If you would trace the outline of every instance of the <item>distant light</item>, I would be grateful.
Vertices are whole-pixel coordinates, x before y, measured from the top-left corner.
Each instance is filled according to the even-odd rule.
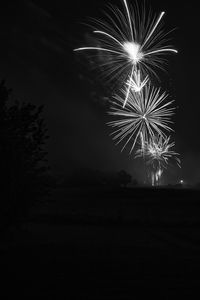
[[[184,182],[181,178],[180,183],[181,184],[185,183]]]

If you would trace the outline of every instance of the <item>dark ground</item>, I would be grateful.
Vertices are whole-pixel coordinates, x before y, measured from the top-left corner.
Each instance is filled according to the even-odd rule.
[[[4,295],[0,299],[89,299],[93,300],[104,299],[200,299],[200,202],[199,191],[187,189],[102,189],[84,189],[80,190],[73,188],[54,192],[47,204],[34,210],[30,218],[17,228],[14,226],[2,236],[0,264],[2,276],[0,293]]]

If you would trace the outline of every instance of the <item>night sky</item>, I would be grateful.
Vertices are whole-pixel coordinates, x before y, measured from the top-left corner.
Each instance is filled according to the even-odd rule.
[[[0,12],[0,38],[1,42],[0,51],[0,79],[6,78],[7,86],[12,88],[15,96],[22,100],[45,105],[45,112],[44,116],[48,126],[50,138],[48,142],[49,159],[52,171],[56,173],[71,174],[81,168],[91,168],[106,171],[118,171],[122,169],[126,170],[135,178],[141,181],[143,177],[142,162],[128,155],[127,151],[121,152],[121,146],[115,146],[109,134],[111,130],[105,123],[110,120],[106,113],[106,100],[107,92],[87,65],[83,54],[78,55],[73,52],[73,48],[85,45],[85,38],[90,31],[88,26],[82,24],[88,22],[88,17],[103,17],[102,11],[108,1],[81,0],[65,1],[8,1],[1,3]],[[167,55],[168,62],[167,73],[160,72],[161,86],[167,90],[175,101],[177,106],[174,126],[175,132],[176,151],[180,153],[182,164],[182,169],[172,165],[164,175],[166,183],[172,182],[174,183],[183,178],[185,182],[192,183],[200,182],[200,162],[199,111],[200,107],[199,92],[199,55],[200,51],[199,34],[199,14],[198,1],[171,1],[147,0],[154,12],[167,11],[164,18],[166,29],[177,28],[171,35],[173,46],[180,51],[177,55]],[[121,5],[120,0],[111,0],[108,2]]]

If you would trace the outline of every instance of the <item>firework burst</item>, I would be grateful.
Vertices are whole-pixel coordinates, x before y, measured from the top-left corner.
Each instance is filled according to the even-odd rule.
[[[147,165],[151,167],[150,176],[152,185],[159,185],[164,169],[166,169],[168,165],[170,160],[174,159],[177,165],[180,167],[181,162],[179,158],[179,154],[173,150],[171,149],[174,148],[175,144],[174,142],[170,142],[170,135],[168,138],[164,138],[161,136],[157,136],[151,137],[149,141],[145,141],[144,143],[142,135],[141,133],[141,142],[140,140],[141,147],[136,151],[135,158],[140,157],[141,157],[146,160]]]
[[[134,8],[129,7],[126,0],[123,0],[124,7],[123,11],[114,6],[109,6],[110,14],[105,13],[106,17],[105,21],[97,20],[95,22],[96,26],[93,32],[96,36],[99,44],[91,47],[82,47],[74,49],[74,51],[100,51],[102,56],[104,69],[109,78],[114,79],[123,77],[124,78],[123,82],[131,82],[134,72],[140,69],[142,75],[152,73],[156,76],[154,69],[154,67],[162,68],[162,63],[164,62],[163,55],[164,54],[171,52],[177,53],[177,51],[167,44],[168,40],[167,36],[169,32],[165,33],[162,26],[162,20],[165,12],[161,12],[158,16],[154,15],[148,10],[148,14],[144,6],[141,10],[136,3]],[[128,98],[131,86],[132,85],[128,84],[123,105],[125,107]]]
[[[136,151],[136,153],[135,157],[142,157],[145,155],[148,164],[151,164],[156,169],[159,165],[159,169],[164,168],[166,168],[170,159],[174,159],[179,167],[180,167],[180,163],[179,154],[173,150],[171,149],[174,148],[175,144],[174,142],[170,142],[170,136],[166,138],[163,138],[163,136],[152,136],[149,141],[143,142],[141,142],[142,147]]]
[[[109,113],[110,115],[115,117],[116,119],[107,123],[113,128],[118,128],[112,132],[113,140],[117,140],[117,144],[124,141],[125,142],[122,151],[130,142],[131,146],[130,153],[134,150],[135,145],[141,134],[143,138],[143,145],[145,145],[148,140],[156,135],[166,137],[165,132],[172,130],[168,123],[173,123],[170,119],[174,112],[174,108],[171,105],[173,101],[167,101],[167,96],[168,96],[165,92],[161,94],[160,88],[151,88],[150,84],[146,84],[142,90],[138,94],[130,90],[129,97],[127,103],[125,107],[123,107],[124,100],[124,96],[126,92],[123,88],[121,91],[123,95],[116,95],[111,105]]]

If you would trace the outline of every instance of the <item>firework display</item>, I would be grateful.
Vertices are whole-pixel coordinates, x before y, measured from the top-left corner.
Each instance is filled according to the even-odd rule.
[[[174,109],[171,105],[173,101],[168,101],[168,94],[151,85],[151,76],[158,77],[156,70],[163,69],[163,64],[165,61],[165,54],[178,52],[168,44],[168,32],[163,31],[163,25],[162,20],[165,13],[163,11],[158,15],[153,15],[150,11],[146,12],[145,3],[139,7],[136,1],[133,7],[129,6],[126,0],[122,0],[124,9],[122,10],[115,6],[109,6],[109,11],[105,15],[105,21],[100,20],[96,20],[93,33],[96,37],[98,42],[92,46],[86,46],[73,49],[77,52],[82,51],[100,52],[104,73],[113,80],[117,78],[120,83],[113,96],[111,102],[110,109],[108,113],[114,119],[107,123],[113,128],[112,135],[117,144],[123,143],[122,151],[128,146],[131,154],[135,150],[135,157],[142,157],[147,165],[151,165],[153,172],[151,183],[154,185],[159,183],[163,171],[168,164],[168,160],[174,157],[180,167],[180,159],[176,157],[179,155],[170,148],[174,147],[174,142],[170,143],[166,133],[172,130],[170,125],[172,122],[170,118],[174,113]]]

